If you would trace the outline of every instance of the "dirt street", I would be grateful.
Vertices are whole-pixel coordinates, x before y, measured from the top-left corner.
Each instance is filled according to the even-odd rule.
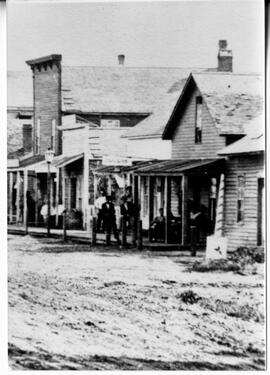
[[[86,245],[64,244],[58,241],[18,236],[9,236],[8,249],[9,275],[8,279],[9,295],[9,356],[11,369],[76,369],[85,370],[104,369],[147,370],[156,369],[201,370],[264,369],[264,324],[264,288],[263,265],[258,265],[254,274],[244,274],[229,272],[197,272],[189,270],[194,259],[187,255],[175,256],[160,256],[146,252],[142,253],[101,248],[91,249]],[[183,300],[182,293],[192,290],[198,298],[191,303]]]

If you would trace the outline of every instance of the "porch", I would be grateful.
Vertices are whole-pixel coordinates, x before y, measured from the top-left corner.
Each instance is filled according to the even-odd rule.
[[[51,223],[52,227],[58,228],[62,228],[62,213],[64,209],[68,210],[73,221],[76,219],[75,214],[79,217],[78,224],[80,230],[83,226],[83,205],[87,206],[86,196],[83,203],[84,185],[83,175],[84,167],[84,154],[67,156],[63,155],[55,157],[50,165],[50,174],[48,174],[48,164],[44,161],[44,157],[39,157],[38,161],[36,157],[21,161],[18,168],[8,169],[8,223],[15,225],[26,225],[26,220],[28,226],[42,227],[46,227],[46,220],[42,214],[42,206],[47,205],[48,191],[50,188]],[[87,181],[87,191],[88,189],[88,179]],[[89,178],[89,172],[86,177]]]
[[[224,171],[224,159],[197,159],[195,160],[177,160],[155,161],[134,171],[135,176],[134,181],[137,181],[137,188],[134,189],[139,193],[137,198],[141,208],[140,215],[143,225],[143,229],[148,235],[148,240],[155,242],[159,241],[165,243],[178,244],[182,246],[189,246],[194,239],[192,238],[191,227],[196,227],[196,231],[195,238],[197,246],[204,246],[207,235],[213,234],[216,212],[216,202],[220,176]],[[163,218],[160,218],[160,209],[163,214]],[[153,234],[157,227],[157,235]],[[164,223],[156,225],[160,222]]]

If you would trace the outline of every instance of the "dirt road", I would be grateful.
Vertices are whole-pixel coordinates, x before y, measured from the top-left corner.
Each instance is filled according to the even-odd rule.
[[[244,275],[228,272],[212,272],[202,273],[190,271],[189,267],[193,260],[188,256],[166,257],[142,253],[116,252],[111,249],[90,251],[88,245],[61,244],[54,240],[35,239],[30,237],[9,236],[8,245],[9,279],[9,348],[10,368],[15,369],[78,369],[82,370],[105,369],[179,369],[199,370],[208,369],[224,370],[235,369],[264,369],[264,288],[263,265],[258,266],[256,274]],[[192,304],[183,302],[182,293],[190,290],[198,296],[198,300]]]

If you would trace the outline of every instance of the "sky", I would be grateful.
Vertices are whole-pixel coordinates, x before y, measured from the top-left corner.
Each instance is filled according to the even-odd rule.
[[[7,4],[8,70],[27,70],[26,60],[57,53],[62,54],[64,65],[116,66],[118,54],[126,54],[125,66],[166,67],[217,67],[218,39],[227,39],[229,48],[233,51],[234,72],[262,72],[264,61],[263,49],[264,45],[263,35],[264,31],[263,1],[211,1],[139,2],[135,3],[127,1],[118,3],[110,2],[62,2],[51,0],[47,2],[10,0]]]

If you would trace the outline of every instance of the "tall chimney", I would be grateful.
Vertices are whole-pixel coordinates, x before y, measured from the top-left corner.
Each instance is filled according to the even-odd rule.
[[[218,61],[218,71],[221,72],[232,72],[233,70],[233,59],[232,50],[228,50],[227,47],[227,40],[219,40],[219,44]]]
[[[55,145],[55,151],[56,155],[61,154],[62,140],[60,130],[55,130],[55,137],[53,134],[53,128],[57,129],[57,126],[61,125],[61,101],[62,71],[61,64],[62,56],[59,54],[54,54],[27,61],[26,62],[31,68],[33,75],[33,80],[34,110],[33,133],[34,153],[37,154],[44,155],[52,141],[52,137],[54,137]],[[56,123],[55,127],[51,124]]]
[[[125,55],[121,54],[119,54],[118,57],[118,61],[119,65],[123,66],[124,64],[125,59]]]
[[[23,144],[24,152],[31,152],[32,150],[33,141],[32,140],[32,124],[23,124],[23,130],[22,128],[23,136]]]

